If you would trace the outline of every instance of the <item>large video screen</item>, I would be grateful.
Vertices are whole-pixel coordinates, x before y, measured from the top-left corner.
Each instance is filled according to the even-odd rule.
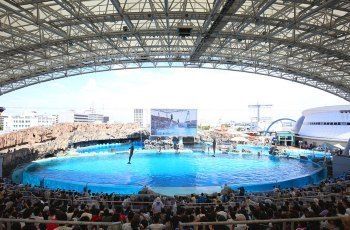
[[[197,133],[197,109],[151,109],[151,135],[162,136],[195,136]]]

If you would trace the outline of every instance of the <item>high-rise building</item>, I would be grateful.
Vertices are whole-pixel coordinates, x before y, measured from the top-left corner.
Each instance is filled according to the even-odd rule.
[[[144,123],[143,122],[143,109],[134,109],[134,122],[138,124],[142,127]]]

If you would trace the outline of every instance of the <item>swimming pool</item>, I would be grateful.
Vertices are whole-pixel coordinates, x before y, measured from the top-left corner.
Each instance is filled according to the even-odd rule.
[[[317,183],[326,177],[326,172],[324,168],[310,161],[291,159],[265,155],[259,156],[255,154],[218,154],[214,158],[210,154],[186,150],[177,155],[174,151],[164,151],[160,153],[153,150],[136,149],[130,165],[126,164],[128,160],[128,154],[124,145],[122,145],[123,151],[111,151],[111,148],[99,148],[93,151],[91,147],[70,156],[46,159],[33,162],[24,168],[21,177],[21,183],[47,187],[52,189],[61,188],[59,189],[82,191],[86,188],[94,192],[100,192],[126,194],[134,194],[141,190],[145,184],[155,191],[167,195],[207,192],[219,192],[223,185],[227,184],[234,188],[243,186],[249,191],[260,191],[271,190],[276,185],[283,187],[298,187],[313,183]],[[114,150],[119,148],[115,145]]]

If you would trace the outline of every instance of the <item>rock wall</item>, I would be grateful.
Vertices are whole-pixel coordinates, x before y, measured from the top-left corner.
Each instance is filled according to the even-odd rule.
[[[113,140],[133,138],[143,135],[149,135],[149,132],[141,128],[136,124],[132,123],[128,124],[106,124],[74,123],[69,123],[67,124],[59,124],[49,127],[35,127],[19,131],[6,134],[0,136],[0,153],[4,156],[3,167],[3,175],[8,176],[18,165],[23,164],[48,155],[53,155],[60,151],[64,151],[73,144],[79,142],[87,142],[95,140]]]
[[[94,140],[124,139],[137,135],[139,133],[147,133],[147,131],[141,128],[136,124],[132,123],[126,124],[106,124],[72,123],[65,124],[58,124],[54,126],[46,127],[35,127],[6,134],[0,136],[0,150],[15,147],[17,148],[21,146],[26,145],[30,148],[38,149],[40,151],[49,151],[59,149],[66,149],[69,143],[73,143]]]
[[[3,155],[3,176],[7,177],[8,176],[9,176],[14,169],[18,166],[22,164],[28,163],[38,158],[39,156],[39,152],[32,149],[27,148],[23,148],[21,149],[15,150]]]

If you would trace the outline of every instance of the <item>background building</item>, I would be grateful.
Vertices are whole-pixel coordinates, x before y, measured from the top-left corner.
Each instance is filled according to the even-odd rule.
[[[56,115],[49,115],[43,114],[45,115],[38,114],[35,112],[29,112],[31,113],[27,113],[20,115],[12,115],[4,116],[3,119],[3,123],[4,131],[6,132],[15,131],[27,128],[38,126],[50,126],[54,124],[58,123],[58,116]]]
[[[143,109],[134,109],[134,122],[139,124],[142,128],[144,124],[143,119]]]
[[[4,116],[3,118],[2,114],[5,110],[5,108],[4,107],[0,107],[0,131],[3,130],[4,124]]]
[[[277,144],[283,146],[294,146],[295,144],[295,134],[293,132],[287,131],[278,131],[277,133],[276,131]]]
[[[6,116],[1,116],[0,114],[0,131],[4,129],[4,120]]]
[[[334,145],[339,144],[345,147],[347,143],[350,138],[350,105],[344,105],[342,106],[330,106],[314,108],[303,111],[302,115],[297,122],[295,126],[293,131],[296,133],[297,137],[304,141],[306,141],[310,144],[321,145],[326,142]]]
[[[84,123],[108,123],[109,121],[109,117],[102,114],[99,114],[97,113],[92,109],[88,110],[87,110],[82,113],[78,113],[73,110],[71,110],[64,112],[59,115],[59,123],[71,123],[75,122]]]
[[[0,131],[4,129],[4,116],[3,118],[2,113],[5,111],[5,107],[0,107]]]

